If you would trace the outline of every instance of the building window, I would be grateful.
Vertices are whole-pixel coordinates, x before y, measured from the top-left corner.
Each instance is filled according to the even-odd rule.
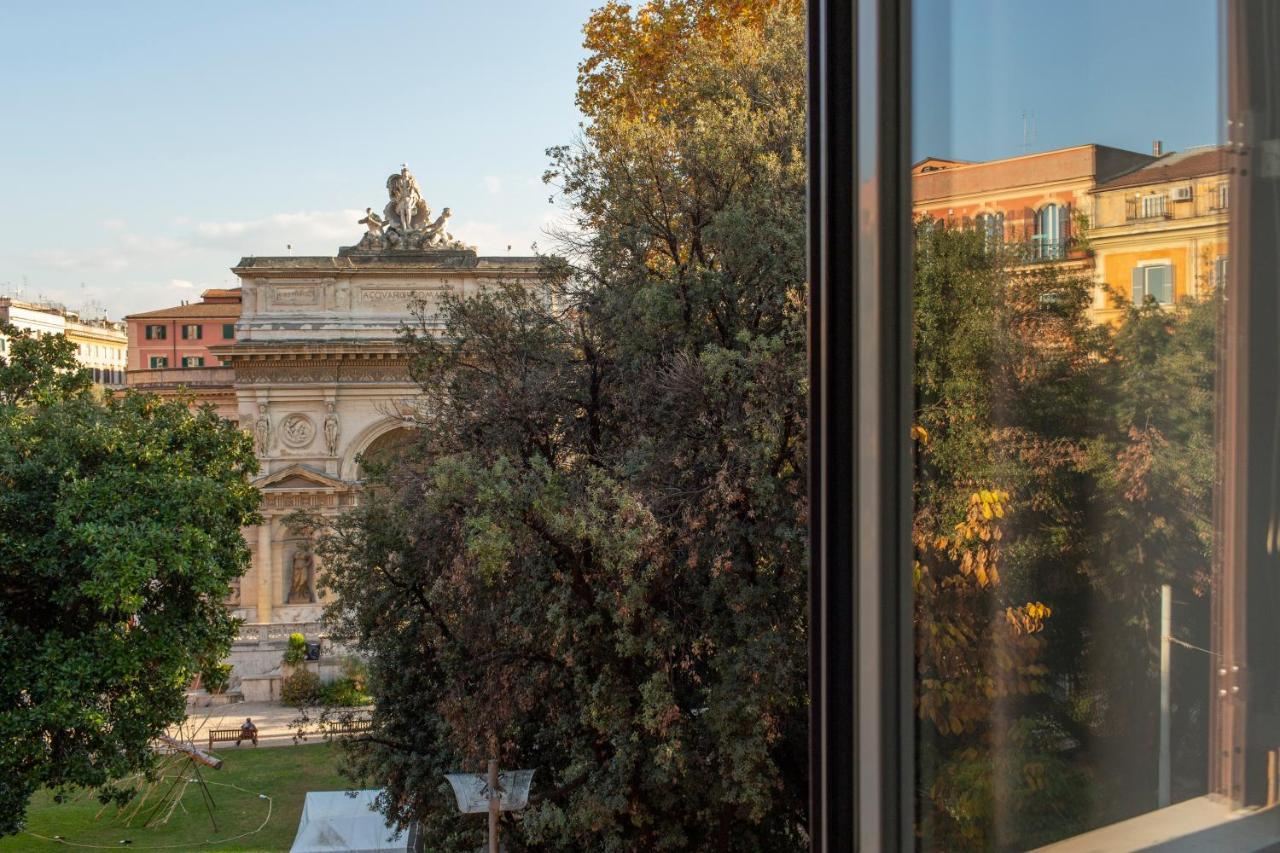
[[[228,324],[223,324],[222,331],[222,335],[223,339],[233,339],[235,336],[235,324],[232,323]]]
[[[1225,288],[1227,283],[1228,261],[1228,257],[1224,255],[1216,258],[1213,263],[1212,278],[1212,286],[1218,289]]]
[[[1217,187],[1212,206],[1213,210],[1226,210],[1228,207],[1229,193],[1229,184],[1224,181]]]
[[[162,340],[166,339],[167,333],[167,328],[163,325],[147,325],[145,328],[145,339],[150,340]]]
[[[204,367],[204,358],[200,356],[186,356],[182,358],[182,367],[186,368],[193,367]]]
[[[1172,305],[1174,300],[1174,276],[1172,264],[1167,263],[1138,266],[1132,272],[1132,298],[1135,305],[1142,305],[1149,296],[1161,305]]]
[[[1142,218],[1160,218],[1165,216],[1167,198],[1163,195],[1150,195],[1142,198],[1141,202]]]
[[[150,356],[149,365],[151,369],[166,368],[168,365],[168,358],[165,356]]]
[[[202,338],[202,326],[198,324],[182,325],[182,338],[185,340],[198,340]]]
[[[995,213],[983,213],[978,215],[975,220],[977,229],[984,237],[988,250],[997,248],[1002,245],[1004,238],[1004,212]]]
[[[1062,258],[1065,244],[1064,235],[1066,219],[1066,207],[1055,204],[1049,204],[1036,212],[1036,232],[1033,238],[1033,257],[1038,260],[1052,260]]]

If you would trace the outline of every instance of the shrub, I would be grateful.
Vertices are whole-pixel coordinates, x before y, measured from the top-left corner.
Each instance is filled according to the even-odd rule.
[[[288,644],[283,657],[284,663],[292,665],[297,665],[303,663],[306,658],[306,643],[304,635],[298,632],[290,633],[288,640]]]
[[[346,655],[342,661],[342,668],[344,680],[349,680],[357,690],[363,693],[366,689],[368,678],[368,667],[364,660],[354,655]]]
[[[233,665],[211,661],[203,665],[200,672],[202,685],[210,694],[220,694],[226,691],[229,684]]]
[[[360,685],[352,678],[341,678],[323,686],[319,693],[319,703],[327,706],[348,707],[370,704],[373,700],[368,694],[364,693]]]
[[[300,707],[317,703],[322,689],[319,676],[307,669],[301,669],[284,678],[281,690],[281,699],[283,703]]]

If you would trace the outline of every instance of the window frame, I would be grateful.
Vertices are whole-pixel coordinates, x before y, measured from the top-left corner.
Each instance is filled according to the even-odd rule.
[[[914,840],[914,763],[913,646],[909,574],[899,569],[910,556],[910,280],[911,224],[910,165],[910,75],[911,3],[894,0],[809,0],[809,171],[810,505],[810,850],[910,850]]]
[[[235,338],[235,323],[224,323],[222,326],[222,336],[223,340],[231,340]]]
[[[191,355],[181,357],[181,368],[191,368],[204,367],[204,357],[200,356]],[[195,363],[188,363],[190,362],[197,362]]]
[[[168,369],[168,356],[158,355],[149,356],[149,369]]]
[[[892,0],[809,0],[809,149],[810,817],[810,851],[914,850],[915,723],[911,590],[902,567],[909,564],[911,364],[910,173],[911,3]],[[1238,214],[1230,221],[1229,299],[1225,300],[1222,498],[1215,510],[1222,586],[1214,601],[1213,653],[1223,657],[1212,684],[1209,791],[1237,806],[1258,804],[1266,793],[1266,756],[1256,745],[1255,727],[1270,725],[1261,703],[1245,701],[1261,676],[1269,689],[1280,682],[1280,621],[1274,618],[1275,567],[1280,549],[1267,550],[1276,457],[1274,388],[1280,381],[1280,337],[1274,334],[1280,292],[1250,279],[1250,269],[1280,269],[1274,188],[1256,181],[1269,148],[1257,142],[1280,138],[1280,91],[1267,76],[1280,35],[1280,18],[1266,0],[1224,0],[1224,73],[1231,167],[1227,197]],[[1273,843],[1280,838],[1280,808],[1229,822],[1241,840],[1250,831]],[[1211,844],[1217,824],[1196,836]]]
[[[1035,210],[1035,232],[1032,238],[1033,255],[1036,260],[1059,260],[1065,257],[1066,231],[1064,223],[1067,219],[1068,206],[1057,202],[1048,202]]]
[[[1146,297],[1154,295],[1151,288],[1150,273],[1154,270],[1162,270],[1167,271],[1167,279],[1169,300],[1163,300],[1157,297],[1156,304],[1163,306],[1172,306],[1177,302],[1176,281],[1176,269],[1171,258],[1162,258],[1142,261],[1138,262],[1133,269],[1133,276],[1135,280],[1139,273],[1142,277],[1143,295],[1143,301],[1134,300],[1134,304],[1139,306],[1144,303]]]
[[[167,340],[167,326],[163,324],[144,324],[144,340]]]
[[[184,340],[202,340],[202,324],[181,324],[181,338]]]

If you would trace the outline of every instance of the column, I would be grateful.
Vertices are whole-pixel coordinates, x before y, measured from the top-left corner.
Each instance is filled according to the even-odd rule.
[[[273,566],[272,539],[272,520],[265,515],[258,527],[257,572],[257,622],[265,624],[271,622],[272,608],[272,588]]]

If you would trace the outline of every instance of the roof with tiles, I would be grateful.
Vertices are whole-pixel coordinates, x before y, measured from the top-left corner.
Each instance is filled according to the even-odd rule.
[[[239,318],[240,309],[238,300],[234,302],[202,302],[131,314],[124,319],[181,318],[201,319],[206,318]]]
[[[1226,150],[1218,146],[1205,146],[1167,154],[1147,165],[1137,168],[1097,185],[1092,192],[1156,184],[1226,173],[1228,169]]]

